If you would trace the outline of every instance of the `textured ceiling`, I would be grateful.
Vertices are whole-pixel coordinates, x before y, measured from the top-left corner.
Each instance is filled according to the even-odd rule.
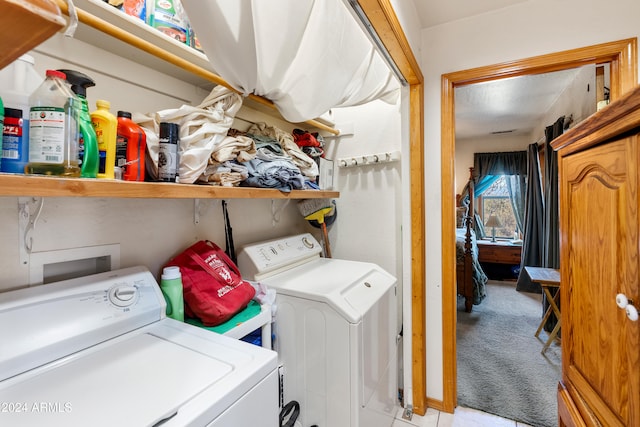
[[[513,135],[530,134],[542,119],[545,112],[549,110],[563,91],[573,80],[578,72],[578,68],[557,72],[535,75],[510,78],[460,87],[455,89],[455,95],[456,139],[462,139],[490,135],[496,133],[509,133]]]

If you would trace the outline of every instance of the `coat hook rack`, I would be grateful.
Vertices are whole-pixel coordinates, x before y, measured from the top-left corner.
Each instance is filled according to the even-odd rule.
[[[338,166],[343,168],[364,166],[371,165],[381,164],[399,161],[401,156],[399,151],[391,151],[389,152],[385,152],[366,155],[341,158],[337,160]]]

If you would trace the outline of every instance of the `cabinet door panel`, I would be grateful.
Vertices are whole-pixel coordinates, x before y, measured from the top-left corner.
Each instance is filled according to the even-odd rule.
[[[640,425],[638,410],[639,383],[638,362],[639,322],[631,322],[616,304],[616,293],[624,293],[630,298],[638,301],[638,154],[636,138],[627,138],[563,158],[562,163],[562,245],[569,250],[563,252],[561,293],[563,325],[563,372],[575,391],[597,418],[608,426],[623,426]],[[583,414],[587,419],[591,414]]]

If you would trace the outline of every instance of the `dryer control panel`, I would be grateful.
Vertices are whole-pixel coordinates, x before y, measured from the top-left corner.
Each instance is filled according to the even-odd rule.
[[[138,266],[17,290],[0,294],[0,334],[10,345],[0,346],[0,380],[46,363],[67,354],[84,349],[143,326],[160,320],[165,317],[166,304],[156,280],[146,267]]]
[[[257,281],[320,257],[322,251],[322,247],[314,237],[309,233],[302,234],[256,243],[244,246],[238,254],[238,267],[244,279]]]

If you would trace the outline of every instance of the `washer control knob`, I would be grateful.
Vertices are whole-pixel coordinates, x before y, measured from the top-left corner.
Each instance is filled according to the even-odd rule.
[[[117,285],[110,289],[109,294],[109,300],[115,305],[119,307],[126,307],[134,303],[136,299],[137,293],[137,288],[133,286],[129,285]]]
[[[303,237],[302,241],[305,246],[310,249],[312,249],[314,248],[314,244],[311,240],[306,237]]]

